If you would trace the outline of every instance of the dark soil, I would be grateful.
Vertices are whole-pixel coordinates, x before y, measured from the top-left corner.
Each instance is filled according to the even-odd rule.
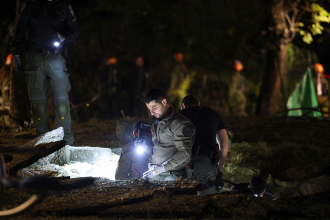
[[[49,192],[42,202],[23,215],[12,219],[26,219],[30,218],[39,219],[138,219],[142,218],[157,219],[179,218],[184,219],[309,219],[319,219],[330,218],[330,211],[328,207],[330,200],[330,194],[328,193],[297,198],[290,197],[291,193],[282,193],[277,200],[273,201],[255,197],[249,194],[239,194],[222,190],[219,194],[202,197],[195,194],[199,183],[179,182],[163,182],[155,185],[142,181],[112,181],[104,179],[98,179],[94,185],[78,190],[58,192]],[[324,167],[329,165],[330,157],[330,121],[320,120],[312,118],[260,117],[223,117],[227,130],[233,131],[233,143],[246,142],[251,146],[243,149],[245,153],[253,152],[252,147],[259,142],[267,142],[267,154],[251,155],[253,161],[257,160],[260,170],[266,175],[270,174],[279,184],[290,183],[295,181],[299,183],[305,180],[319,175]],[[72,129],[76,139],[75,146],[117,147],[119,140],[102,140],[103,135],[115,134],[116,121],[97,121],[89,123],[73,124]],[[29,196],[33,192],[24,192],[8,188],[5,192],[4,203],[9,207],[13,207]],[[12,132],[1,135],[0,141],[5,145],[22,145],[30,139],[15,139]],[[227,159],[229,163],[233,161],[234,149],[231,149]],[[245,165],[253,162],[246,160],[239,163]]]

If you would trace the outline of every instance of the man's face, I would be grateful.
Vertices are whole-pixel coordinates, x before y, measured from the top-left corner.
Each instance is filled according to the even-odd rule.
[[[165,99],[163,99],[161,103],[156,103],[155,100],[151,101],[150,103],[146,104],[147,107],[150,111],[151,115],[155,117],[156,118],[161,118],[162,116],[166,110],[167,104],[167,100]]]

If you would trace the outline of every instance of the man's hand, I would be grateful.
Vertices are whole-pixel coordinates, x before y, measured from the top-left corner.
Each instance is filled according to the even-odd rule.
[[[21,64],[20,55],[14,55],[13,58],[13,66],[16,72],[21,72],[20,69],[19,70]]]
[[[58,33],[60,32],[54,32],[50,35],[52,35],[53,39],[58,40],[61,42],[62,42],[66,39],[61,35]]]
[[[58,33],[58,38],[59,38],[62,43],[65,39],[62,35]]]
[[[163,165],[152,165],[149,169],[149,170],[143,173],[143,178],[146,179],[146,178],[150,179],[161,173],[165,172],[165,169]]]

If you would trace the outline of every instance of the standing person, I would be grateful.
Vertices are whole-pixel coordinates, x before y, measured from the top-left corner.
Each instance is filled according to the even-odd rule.
[[[314,65],[314,70],[317,75],[317,79],[313,81],[317,81],[315,82],[314,82],[316,90],[318,105],[319,103],[319,107],[322,113],[322,116],[326,118],[329,118],[329,109],[330,105],[329,94],[329,85],[328,81],[324,78],[324,69],[322,65],[323,64],[317,63],[315,64]]]
[[[142,97],[145,95],[146,81],[146,76],[147,74],[145,70],[144,64],[144,60],[142,56],[140,56],[136,58],[134,67],[131,74],[131,83],[133,91],[132,95],[131,93],[132,98],[131,102],[134,103],[134,108],[133,112],[135,117],[142,117],[143,113],[143,109],[144,105]]]
[[[100,97],[97,102],[99,108],[97,110],[98,114],[98,118],[104,120],[119,118],[120,116],[120,105],[119,107],[120,99],[120,79],[117,68],[118,60],[116,57],[111,57],[107,59],[106,64],[104,69],[98,76],[98,91],[101,96]]]
[[[171,73],[171,76],[169,90],[168,89],[169,102],[173,104],[175,108],[176,107],[179,107],[180,100],[182,97],[181,98],[178,91],[180,88],[180,86],[185,78],[187,76],[188,72],[186,65],[184,63],[184,59],[183,54],[179,52],[180,53],[175,53],[173,56],[176,61],[176,63]]]
[[[236,60],[234,66],[235,71],[234,71],[230,82],[228,86],[228,99],[230,110],[234,116],[247,116],[246,108],[248,104],[248,100],[247,99],[250,89],[248,85],[246,77],[243,74],[243,65],[240,60]]]
[[[79,33],[74,12],[70,4],[67,0],[38,0],[32,1],[26,0],[22,8],[20,17],[17,23],[15,37],[13,43],[13,64],[15,69],[18,73],[21,64],[20,55],[23,51],[22,48],[25,42],[25,36],[28,31],[26,46],[27,58],[27,68],[25,72],[27,84],[33,116],[33,121],[35,125],[37,135],[41,135],[49,131],[49,123],[47,109],[48,85],[50,84],[55,107],[55,127],[63,127],[65,133],[64,138],[68,145],[72,145],[75,140],[71,131],[71,121],[69,100],[68,93],[71,88],[66,66],[66,44],[74,41],[78,38]]]
[[[147,107],[150,111],[151,117],[155,120],[151,130],[152,134],[152,140],[154,144],[153,149],[153,153],[151,157],[151,163],[148,171],[143,174],[143,178],[148,178],[152,180],[167,181],[172,181],[182,176],[183,170],[190,162],[191,158],[191,151],[194,139],[195,129],[191,122],[176,111],[168,104],[163,91],[158,89],[152,89],[146,94],[145,101]]]
[[[179,113],[189,119],[194,125],[196,129],[195,141],[192,150],[192,156],[191,165],[194,169],[195,175],[198,181],[206,186],[203,186],[203,190],[198,192],[199,195],[203,195],[212,194],[217,192],[214,180],[215,181],[218,174],[221,171],[226,159],[228,150],[228,140],[225,126],[219,114],[214,110],[205,106],[201,106],[198,97],[190,95],[184,97],[181,103],[181,110]],[[218,162],[216,158],[221,150],[221,156]]]

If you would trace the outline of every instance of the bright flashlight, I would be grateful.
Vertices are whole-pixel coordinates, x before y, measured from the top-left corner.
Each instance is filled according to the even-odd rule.
[[[140,145],[141,146],[138,146],[136,150],[138,154],[140,154],[144,153],[144,147]]]
[[[55,41],[54,44],[54,46],[58,47],[60,44],[59,42]]]

